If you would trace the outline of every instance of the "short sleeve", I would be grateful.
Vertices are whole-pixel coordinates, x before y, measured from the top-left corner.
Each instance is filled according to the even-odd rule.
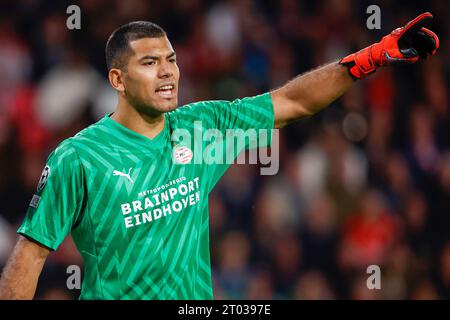
[[[260,95],[238,99],[232,101],[220,100],[205,101],[194,103],[181,107],[173,114],[182,127],[187,128],[198,121],[203,132],[197,135],[202,137],[204,145],[200,155],[205,165],[204,171],[206,176],[207,190],[211,190],[220,178],[243,150],[271,147],[272,133],[274,126],[274,112],[272,99],[270,93],[265,93]],[[221,159],[220,163],[214,159]],[[197,153],[194,149],[194,158]]]
[[[243,130],[250,138],[249,132],[255,131],[257,138],[263,132],[270,132],[274,127],[274,116],[273,105],[270,93],[265,93],[257,96],[247,97],[230,101],[210,101],[206,102],[210,107],[205,112],[211,114],[219,130],[226,133],[227,130]],[[270,145],[272,136],[268,133],[267,141],[261,141],[265,139],[257,139],[259,144],[252,146],[256,147],[264,147]],[[248,142],[246,148],[252,147]]]
[[[33,195],[24,219],[17,232],[25,237],[30,238],[50,249],[55,251],[76,224],[81,213],[84,202],[84,172],[80,161],[75,150],[69,140],[64,140],[50,155],[40,177],[35,194]]]

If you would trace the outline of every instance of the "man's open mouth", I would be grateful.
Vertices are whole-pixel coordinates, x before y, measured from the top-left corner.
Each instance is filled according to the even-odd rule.
[[[166,84],[168,85],[159,86],[161,87],[157,88],[155,92],[159,95],[163,97],[171,97],[175,92],[175,85],[171,84]]]

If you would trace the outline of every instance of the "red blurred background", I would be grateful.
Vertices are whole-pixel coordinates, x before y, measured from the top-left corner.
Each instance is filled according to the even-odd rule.
[[[48,154],[58,143],[114,110],[117,96],[107,83],[104,49],[107,38],[116,27],[133,20],[148,20],[158,23],[167,31],[177,54],[181,73],[180,104],[207,99],[229,99],[262,93],[278,86],[300,73],[364,47],[426,10],[436,15],[432,27],[440,37],[441,47],[436,56],[415,65],[385,69],[359,83],[329,108],[309,119],[300,121],[280,131],[280,172],[274,176],[260,176],[258,165],[233,165],[216,187],[210,199],[212,265],[216,299],[450,299],[450,129],[449,114],[450,70],[449,44],[450,17],[446,1],[273,0],[216,0],[115,1],[97,0],[69,1],[17,0],[0,3],[0,268],[4,265],[17,237],[15,233],[23,218]],[[66,268],[71,264],[83,265],[70,237],[47,261],[37,289],[37,299],[76,299],[80,290],[68,290]],[[366,268],[372,264],[380,265],[382,272],[382,290],[368,290]],[[81,9],[81,30],[66,29],[66,7],[77,3]],[[366,8],[375,3],[381,8],[381,30],[368,30]]]

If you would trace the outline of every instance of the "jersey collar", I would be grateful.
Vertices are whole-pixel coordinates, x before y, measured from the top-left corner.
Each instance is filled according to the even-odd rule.
[[[169,125],[168,120],[168,116],[164,114],[164,126],[160,133],[152,139],[138,133],[129,129],[111,118],[112,112],[104,116],[103,123],[111,130],[113,134],[110,139],[116,139],[121,140],[126,143],[136,146],[136,144],[144,148],[151,149],[161,149],[167,143],[168,133],[168,127]]]

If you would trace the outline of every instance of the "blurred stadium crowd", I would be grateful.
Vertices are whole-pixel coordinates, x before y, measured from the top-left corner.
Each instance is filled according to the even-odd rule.
[[[218,184],[210,198],[212,264],[216,299],[450,299],[450,133],[449,110],[450,68],[449,44],[450,17],[446,1],[271,0],[176,0],[154,1],[136,0],[118,1],[97,0],[67,1],[17,0],[0,3],[0,267],[4,265],[17,238],[16,231],[23,218],[48,154],[58,143],[114,110],[117,98],[106,80],[104,47],[109,34],[121,24],[134,20],[151,20],[165,28],[176,51],[181,72],[180,105],[197,100],[228,99],[258,94],[280,85],[298,74],[366,46],[425,10],[435,14],[433,27],[442,41],[438,55],[416,65],[386,69],[357,84],[331,107],[311,118],[294,123],[280,131],[280,172],[274,176],[260,176],[258,165],[233,165]],[[70,237],[47,260],[37,291],[37,299],[74,299],[80,291],[66,289],[67,265],[83,263]],[[382,290],[368,290],[366,268],[372,264],[380,265]],[[373,3],[381,7],[381,30],[368,30],[366,8]],[[81,30],[68,30],[66,8],[75,3],[81,7]]]

